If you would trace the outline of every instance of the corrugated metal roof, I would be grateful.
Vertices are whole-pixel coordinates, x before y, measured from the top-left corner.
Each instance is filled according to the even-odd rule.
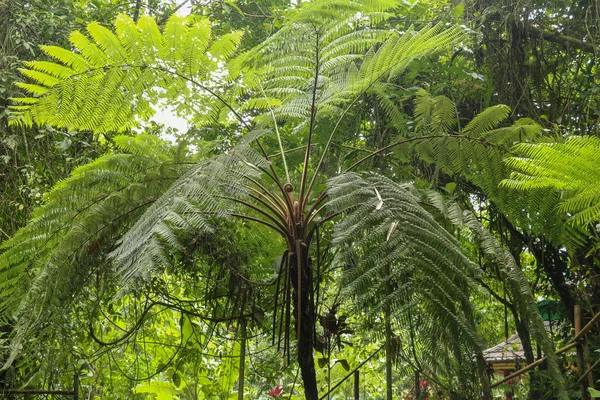
[[[500,363],[513,362],[518,359],[520,362],[525,360],[525,358],[522,344],[517,334],[515,334],[509,338],[504,342],[502,342],[490,348],[483,351],[485,360],[490,363]]]

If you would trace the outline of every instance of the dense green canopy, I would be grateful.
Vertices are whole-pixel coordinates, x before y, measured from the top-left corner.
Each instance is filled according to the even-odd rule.
[[[360,371],[360,398],[501,399],[507,390],[529,399],[592,397],[598,347],[595,324],[576,351],[555,355],[598,310],[600,303],[600,132],[599,7],[597,3],[473,2],[366,0],[284,2],[276,0],[199,2],[157,0],[31,1],[0,2],[0,66],[0,175],[4,181],[0,208],[0,391],[23,387],[70,388],[73,373],[80,376],[80,396],[107,398],[207,399],[284,397],[314,399],[351,397],[353,371]],[[485,357],[483,350],[517,333],[527,365],[545,355],[547,361],[511,386],[493,384],[503,377]]]

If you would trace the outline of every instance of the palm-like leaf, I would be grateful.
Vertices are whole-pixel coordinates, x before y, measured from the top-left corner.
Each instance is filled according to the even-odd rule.
[[[11,239],[3,242],[0,256],[1,306],[2,316],[16,315],[20,316],[14,332],[13,357],[20,350],[21,342],[36,323],[46,320],[59,304],[69,303],[74,293],[78,293],[91,272],[105,261],[104,254],[111,249],[119,235],[119,231],[130,224],[178,178],[188,169],[190,165],[179,163],[181,157],[176,150],[154,137],[146,135],[135,137],[115,137],[116,146],[129,151],[105,155],[97,160],[74,171],[73,175],[59,184],[47,196],[46,204],[36,211],[32,220]]]
[[[207,19],[186,18],[176,15],[172,16],[161,33],[152,17],[142,17],[136,25],[129,17],[122,15],[115,20],[115,33],[97,23],[88,24],[88,36],[76,31],[69,37],[75,52],[52,46],[42,47],[43,51],[58,62],[30,62],[22,72],[36,84],[20,83],[20,87],[30,93],[32,97],[12,99],[21,105],[12,106],[14,123],[30,125],[34,123],[99,132],[123,131],[139,125],[140,120],[145,120],[153,115],[158,104],[167,104],[199,125],[219,119],[225,104],[218,94],[220,87],[226,86],[225,72],[222,68],[219,75],[214,74],[220,64],[232,54],[241,38],[241,33],[232,33],[215,40],[211,36],[210,24]]]
[[[461,230],[466,228],[485,259],[494,264],[502,274],[512,298],[516,304],[523,319],[529,326],[531,331],[549,359],[549,370],[559,389],[561,398],[569,397],[566,392],[564,378],[559,367],[552,341],[549,337],[540,314],[536,306],[532,292],[526,277],[515,261],[510,251],[502,246],[494,236],[476,217],[471,210],[462,210],[458,204],[453,201],[445,199],[439,192],[429,192],[427,196],[428,202],[442,214],[452,225]]]
[[[456,119],[452,102],[442,96],[432,97],[424,92],[420,92],[415,100],[417,116],[416,130],[418,135],[438,135],[405,150],[416,150],[422,159],[450,176],[459,176],[468,181],[497,206],[516,225],[530,232],[544,232],[554,243],[575,245],[581,241],[582,233],[572,228],[564,229],[564,217],[555,212],[558,199],[557,192],[547,187],[540,187],[536,190],[518,191],[511,190],[505,185],[501,185],[502,180],[508,178],[511,171],[504,160],[516,143],[548,140],[542,137],[542,128],[532,120],[523,118],[508,126],[503,126],[511,111],[505,106],[501,105],[490,107],[478,114],[463,129],[455,127]]]
[[[243,201],[249,200],[250,185],[254,179],[258,181],[269,164],[262,156],[249,147],[249,139],[258,137],[252,133],[245,136],[244,140],[230,152],[197,164],[171,185],[165,193],[152,204],[119,241],[115,250],[110,254],[117,266],[123,283],[127,285],[132,279],[148,277],[154,269],[168,266],[170,262],[170,253],[181,250],[181,239],[190,237],[199,232],[210,233],[210,220],[216,217],[225,217],[240,213],[253,213],[252,209],[243,210]]]
[[[374,311],[383,309],[386,305],[396,309],[422,301],[430,305],[427,310],[446,326],[454,327],[473,348],[482,348],[483,343],[477,332],[471,313],[468,287],[475,291],[474,279],[480,275],[477,266],[464,255],[457,240],[434,219],[432,215],[420,203],[420,197],[411,184],[397,184],[388,179],[378,175],[361,176],[353,173],[347,173],[331,180],[329,193],[331,199],[328,205],[335,211],[351,210],[334,229],[334,243],[342,248],[341,262],[352,267],[347,269],[344,286],[345,290],[370,306]],[[394,282],[399,286],[385,296],[380,296],[390,282]]]
[[[314,3],[291,19],[287,25],[261,45],[236,60],[237,65],[254,65],[254,72],[246,76],[247,87],[254,94],[246,107],[273,108],[278,119],[308,119],[313,110],[330,119],[341,116],[345,107],[359,96],[384,84],[386,80],[396,79],[414,59],[428,56],[458,44],[465,37],[461,28],[438,25],[427,26],[419,30],[410,29],[404,33],[381,28],[381,23],[393,15],[387,11],[396,4],[384,2],[346,2]],[[328,9],[327,13],[320,12],[322,8]]]
[[[565,142],[559,143],[520,144],[514,147],[514,151],[523,155],[507,159],[507,165],[515,170],[508,179],[501,182],[504,187],[534,192],[544,191],[550,189],[562,192],[559,208],[560,212],[570,215],[570,219],[575,225],[584,226],[593,223],[597,223],[600,219],[600,153],[600,140],[595,137],[572,137]]]

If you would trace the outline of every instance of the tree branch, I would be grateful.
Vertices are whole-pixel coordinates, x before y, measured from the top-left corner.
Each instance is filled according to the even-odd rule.
[[[526,26],[524,29],[528,36],[538,38],[558,44],[567,49],[574,48],[578,49],[587,53],[596,54],[600,52],[600,48],[595,46],[591,43],[569,36],[560,33],[555,31],[546,31],[534,26]]]

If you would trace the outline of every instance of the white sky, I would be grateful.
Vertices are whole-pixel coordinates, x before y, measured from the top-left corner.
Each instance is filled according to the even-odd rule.
[[[180,8],[177,12],[177,14],[185,16],[189,15],[191,12],[192,6],[192,2],[189,0],[188,0],[186,4]]]
[[[189,127],[188,121],[186,119],[179,117],[168,109],[164,108],[158,108],[156,113],[150,120],[155,122],[159,124],[162,124],[166,127],[170,127],[182,133],[186,132]]]

